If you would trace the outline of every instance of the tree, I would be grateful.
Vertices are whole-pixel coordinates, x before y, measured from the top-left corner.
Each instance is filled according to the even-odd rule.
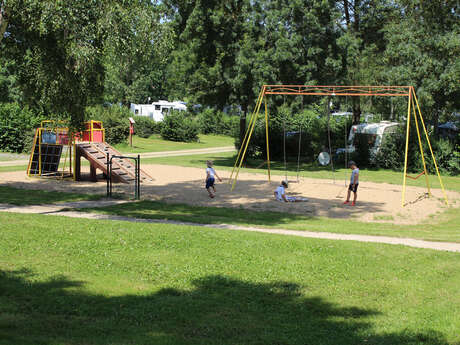
[[[0,1],[0,42],[2,41],[8,22],[7,18],[6,5],[4,1]]]
[[[174,53],[169,75],[170,88],[175,95],[186,95],[194,101],[221,108],[227,104],[240,105],[243,111],[240,136],[244,134],[246,114],[254,103],[262,85],[273,83],[293,84],[309,82],[314,83],[321,81],[334,79],[340,63],[338,52],[335,42],[337,33],[334,27],[336,16],[334,1],[313,0],[307,4],[300,0],[291,1],[283,0],[234,0],[225,2],[213,1],[204,2],[170,1],[172,17],[180,43]]]
[[[83,120],[86,105],[100,101],[103,90],[104,76],[103,53],[107,40],[120,40],[116,26],[117,15],[128,2],[93,0],[86,1],[16,0],[2,2],[2,22],[6,12],[8,21],[0,48],[0,54],[9,57],[16,62],[17,80],[24,94],[24,100],[32,106],[41,109],[48,114],[56,114],[60,117],[69,118],[73,126],[78,127]]]
[[[120,102],[126,105],[130,103],[145,103],[149,99],[167,98],[165,87],[167,66],[170,60],[170,55],[174,45],[174,33],[170,23],[162,21],[162,11],[164,6],[155,5],[151,1],[140,2],[137,6],[124,9],[124,15],[120,17],[117,25],[123,28],[123,34],[125,38],[121,43],[116,40],[107,44],[105,50],[104,65],[106,69],[105,92],[104,96],[105,100],[113,103]]]
[[[436,125],[442,116],[460,108],[460,59],[460,26],[458,1],[449,0],[445,1],[437,0],[430,1],[416,0],[409,1],[401,0],[398,4],[399,15],[385,27],[385,36],[387,43],[384,57],[387,70],[384,76],[388,83],[414,86],[416,90],[423,108],[424,115]]]
[[[388,22],[394,16],[395,10],[395,6],[393,1],[385,0],[343,0],[337,2],[338,9],[342,14],[341,26],[342,34],[338,40],[338,44],[342,50],[343,62],[343,69],[340,74],[342,82],[349,85],[374,85],[379,83],[380,72],[383,66],[382,55],[386,46],[383,29]],[[360,123],[362,108],[360,97],[352,97],[353,124]]]

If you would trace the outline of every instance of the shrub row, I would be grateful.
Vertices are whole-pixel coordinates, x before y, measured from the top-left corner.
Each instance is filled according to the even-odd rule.
[[[38,127],[43,117],[41,114],[33,111],[27,107],[23,107],[16,103],[0,103],[0,150],[3,151],[17,153],[26,152],[30,151],[34,134],[34,128]]]
[[[291,159],[298,156],[299,150],[299,140],[300,142],[300,153],[302,161],[315,161],[318,154],[323,151],[329,151],[328,126],[327,117],[320,115],[322,110],[314,106],[297,113],[291,113],[288,107],[280,106],[278,110],[270,114],[269,137],[270,157],[274,160],[282,160],[286,150],[286,156]],[[256,123],[255,127],[248,150],[249,157],[257,158],[266,158],[265,120],[262,116]],[[330,119],[329,126],[332,152],[335,152],[337,148],[345,147],[345,126],[349,127],[350,123],[347,123],[347,119],[334,117]]]
[[[404,161],[406,133],[402,126],[397,132],[388,137],[383,141],[382,146],[374,160],[370,162],[371,166],[399,171],[402,171],[404,167]],[[441,172],[457,176],[460,172],[460,133],[457,140],[452,142],[445,139],[431,140],[432,147],[438,167]],[[409,142],[408,155],[408,166],[409,172],[418,172],[423,171],[423,162],[415,130],[412,130]],[[436,171],[429,147],[425,140],[422,140],[423,144],[423,150],[427,168],[430,173],[435,173]]]

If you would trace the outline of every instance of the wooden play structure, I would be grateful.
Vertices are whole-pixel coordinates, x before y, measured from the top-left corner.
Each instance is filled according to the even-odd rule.
[[[326,86],[304,85],[264,85],[260,92],[253,112],[249,120],[247,129],[236,159],[230,178],[233,190],[237,181],[239,172],[244,160],[259,114],[260,108],[264,103],[265,113],[265,122],[266,144],[268,172],[268,179],[270,180],[269,125],[269,120],[267,100],[267,95],[299,95],[322,96],[373,96],[396,97],[407,97],[408,101],[405,157],[403,178],[402,201],[401,206],[405,207],[405,200],[406,182],[407,178],[416,179],[424,175],[426,180],[427,194],[431,197],[431,193],[422,142],[421,130],[422,130],[430,151],[442,190],[446,205],[448,202],[444,187],[421,112],[418,100],[413,86]],[[418,176],[414,177],[408,175],[407,170],[409,139],[411,119],[415,122],[419,146],[424,169]]]
[[[90,176],[92,181],[97,181],[96,174],[98,168],[107,178],[108,174],[108,161],[111,165],[111,180],[127,184],[134,184],[137,178],[142,182],[153,181],[152,177],[133,164],[109,144],[105,142],[105,131],[101,121],[90,121],[85,123],[85,128],[81,133],[71,134],[68,127],[65,127],[63,123],[51,121],[43,121],[40,127],[36,129],[33,146],[26,175],[33,177],[43,177],[62,178],[71,177],[77,181],[81,179],[81,157],[85,158],[90,163]]]

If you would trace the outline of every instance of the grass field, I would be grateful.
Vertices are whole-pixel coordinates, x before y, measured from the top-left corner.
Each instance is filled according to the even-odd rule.
[[[189,142],[191,143],[169,141],[161,139],[160,135],[153,135],[148,138],[142,138],[137,136],[133,136],[133,146],[132,148],[126,143],[115,145],[116,149],[123,153],[139,153],[150,152],[173,151],[179,150],[200,149],[216,147],[234,146],[234,138],[232,137],[220,135],[205,135],[201,134],[199,137],[199,142]]]
[[[82,211],[109,214],[137,218],[170,220],[206,224],[228,224],[244,226],[253,226],[265,228],[280,228],[294,230],[305,230],[317,232],[326,232],[350,234],[359,234],[414,238],[435,241],[460,242],[460,233],[459,229],[460,215],[457,209],[449,209],[440,217],[424,224],[414,225],[396,225],[389,223],[368,223],[347,219],[333,219],[275,212],[260,212],[231,208],[190,206],[182,204],[169,204],[152,201],[143,201],[135,203],[124,204]]]
[[[105,195],[98,195],[82,194],[72,193],[54,192],[38,190],[31,190],[9,187],[0,185],[0,203],[4,203],[21,206],[43,204],[50,204],[60,202],[70,202],[86,200],[98,200]]]
[[[322,240],[168,225],[133,224],[122,222],[80,220],[38,215],[0,214],[0,287],[0,344],[211,344],[389,344],[423,344],[427,345],[458,344],[460,340],[458,311],[460,307],[460,262],[458,254],[378,244]]]

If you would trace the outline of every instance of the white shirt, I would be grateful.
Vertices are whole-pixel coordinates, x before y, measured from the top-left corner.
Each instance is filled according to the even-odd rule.
[[[359,173],[359,169],[357,168],[356,168],[352,171],[350,181],[350,184],[354,184],[355,183],[355,179],[356,177]],[[359,178],[358,181],[359,183]]]
[[[285,189],[281,184],[280,187],[279,185],[275,191],[276,195],[276,199],[280,201],[284,201],[282,197],[285,193]]]
[[[215,172],[216,171],[212,168],[208,167],[209,168],[206,168],[207,177],[209,172],[209,178],[214,178]]]

